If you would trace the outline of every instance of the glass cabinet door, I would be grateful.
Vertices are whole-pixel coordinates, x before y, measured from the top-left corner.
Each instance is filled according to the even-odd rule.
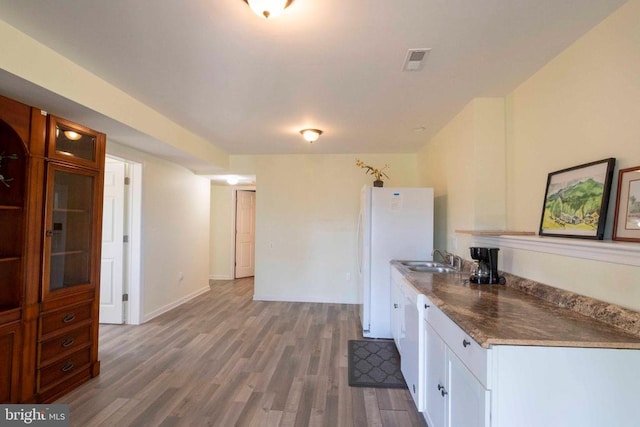
[[[92,262],[91,251],[95,223],[93,210],[96,188],[97,172],[73,169],[62,166],[49,164],[47,191],[47,213],[45,235],[45,288],[47,292],[51,292],[80,285],[89,285],[91,281]]]
[[[102,146],[101,141],[104,135],[76,124],[50,115],[49,120],[49,134],[47,148],[47,158],[88,167],[95,168],[99,167],[99,163],[98,159],[104,154],[100,152]]]

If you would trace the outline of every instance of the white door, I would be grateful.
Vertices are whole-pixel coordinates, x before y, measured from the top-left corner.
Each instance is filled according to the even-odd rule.
[[[100,301],[99,323],[106,323],[120,324],[124,323],[122,298],[123,292],[123,244],[124,195],[125,163],[107,159],[105,170],[102,241]]]
[[[236,192],[236,232],[235,277],[238,278],[254,276],[255,228],[255,191],[245,191],[241,190]]]

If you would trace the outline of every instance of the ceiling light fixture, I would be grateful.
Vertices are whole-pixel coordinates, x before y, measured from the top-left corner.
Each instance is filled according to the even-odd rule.
[[[305,139],[306,140],[311,143],[315,142],[323,132],[322,130],[316,129],[302,129],[304,130],[300,130],[300,132]]]
[[[243,0],[256,14],[266,19],[275,17],[281,14],[294,0]]]
[[[226,180],[228,184],[233,186],[238,184],[239,182],[239,181],[238,177],[233,176],[229,176]]]

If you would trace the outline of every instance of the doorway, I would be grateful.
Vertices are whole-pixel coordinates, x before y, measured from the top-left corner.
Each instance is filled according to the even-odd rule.
[[[103,213],[103,230],[101,268],[100,309],[99,323],[124,324],[142,324],[141,260],[141,211],[142,165],[124,159],[108,155],[105,164],[105,179]]]
[[[254,190],[236,190],[235,228],[235,251],[234,278],[254,277],[255,267],[255,208],[256,194]]]

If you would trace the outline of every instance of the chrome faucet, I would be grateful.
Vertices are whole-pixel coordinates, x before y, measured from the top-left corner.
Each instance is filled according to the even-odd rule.
[[[442,262],[449,265],[454,268],[458,271],[462,271],[462,265],[463,261],[461,257],[449,252],[445,251],[444,252],[439,249],[434,249],[432,252],[432,257],[435,262],[435,255],[438,254],[442,260]]]
[[[447,259],[447,255],[446,255],[439,249],[434,249],[431,254],[433,261],[435,261],[435,256],[436,254],[440,255],[441,258],[444,263],[448,263],[449,262]]]

